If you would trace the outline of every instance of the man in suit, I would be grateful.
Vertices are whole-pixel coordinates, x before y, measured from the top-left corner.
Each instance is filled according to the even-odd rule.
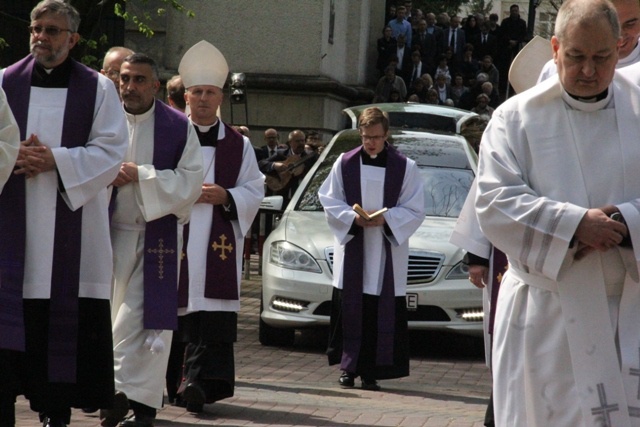
[[[414,50],[411,54],[411,65],[405,68],[407,68],[403,74],[403,78],[405,82],[405,86],[409,89],[415,80],[419,79],[422,74],[427,71],[426,67],[422,61],[421,50]]]
[[[427,21],[426,19],[421,19],[418,24],[418,28],[414,33],[412,37],[415,46],[420,46],[421,58],[422,64],[426,67],[425,71],[431,72],[435,69],[437,56],[440,51],[440,45],[441,41],[437,39],[435,33],[429,33]],[[435,15],[434,17],[434,23],[435,21]]]
[[[264,131],[264,135],[265,145],[256,150],[256,156],[258,161],[268,158],[276,154],[276,150],[278,149],[279,139],[278,133],[276,129],[270,128]]]
[[[450,25],[444,32],[442,48],[445,52],[449,47],[452,51],[452,59],[454,67],[463,61],[463,54],[466,43],[466,39],[464,31],[460,27],[460,17],[454,15],[450,20]]]
[[[490,32],[490,27],[489,23],[485,21],[480,25],[480,33],[471,41],[474,47],[473,55],[476,60],[480,60],[489,54],[492,58],[496,58],[498,53],[498,38]]]

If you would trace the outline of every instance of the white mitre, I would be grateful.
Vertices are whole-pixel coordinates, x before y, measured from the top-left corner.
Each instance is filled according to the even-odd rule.
[[[183,56],[179,65],[178,71],[186,88],[198,85],[210,85],[223,88],[227,79],[229,68],[226,60],[221,52],[209,42],[202,40],[190,48]]]

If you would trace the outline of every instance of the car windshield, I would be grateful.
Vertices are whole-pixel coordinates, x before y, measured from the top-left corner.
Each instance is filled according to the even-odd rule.
[[[419,139],[404,138],[396,145],[401,151],[417,162],[424,181],[425,200],[427,216],[449,217],[454,218],[459,215],[474,178],[472,170],[468,168],[450,167],[443,165],[452,162],[443,160],[451,150],[447,149],[458,142],[444,141],[438,141],[438,145],[428,145],[416,143]],[[318,197],[318,191],[340,154],[349,150],[361,143],[358,134],[354,133],[337,139],[326,157],[316,170],[312,178],[297,203],[296,210],[305,211],[322,211],[323,209]],[[429,157],[429,162],[425,161]]]

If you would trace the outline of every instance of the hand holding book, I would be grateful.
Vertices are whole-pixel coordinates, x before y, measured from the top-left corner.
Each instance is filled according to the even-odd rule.
[[[355,212],[362,218],[366,221],[371,221],[375,219],[377,217],[381,215],[389,209],[385,207],[372,213],[367,213],[360,205],[356,203],[352,207]]]

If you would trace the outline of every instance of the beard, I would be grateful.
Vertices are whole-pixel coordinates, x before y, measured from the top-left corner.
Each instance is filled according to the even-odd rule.
[[[39,41],[30,43],[31,53],[37,62],[41,64],[42,66],[50,68],[58,64],[61,58],[65,57],[67,53],[63,48],[56,50],[50,46]]]

